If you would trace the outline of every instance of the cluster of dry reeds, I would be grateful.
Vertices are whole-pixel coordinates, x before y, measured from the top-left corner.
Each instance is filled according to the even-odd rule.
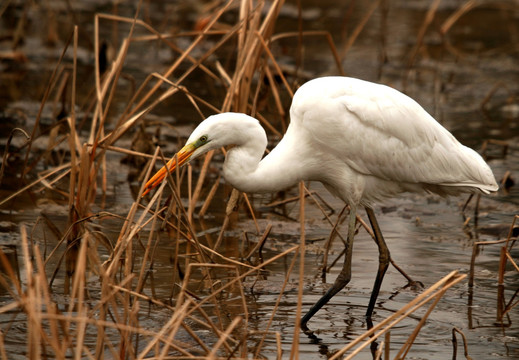
[[[212,154],[208,154],[200,169],[197,182],[192,184],[192,168],[174,173],[144,205],[141,200],[142,186],[127,216],[97,210],[107,190],[107,153],[118,152],[149,160],[139,177],[143,184],[157,162],[164,163],[159,149],[152,155],[118,147],[116,142],[138,126],[155,107],[171,96],[185,96],[202,119],[212,112],[235,111],[248,113],[258,118],[271,134],[280,135],[286,126],[286,109],[303,69],[280,66],[271,50],[280,39],[290,38],[299,45],[295,63],[300,65],[303,45],[307,37],[320,37],[329,44],[331,58],[335,59],[338,74],[343,74],[339,59],[345,55],[381,1],[375,1],[338,55],[329,33],[316,31],[275,34],[274,29],[283,1],[277,0],[270,3],[245,1],[230,1],[210,9],[201,29],[188,33],[162,34],[140,19],[138,11],[133,18],[102,14],[95,16],[95,40],[96,68],[92,96],[83,116],[90,120],[90,130],[86,136],[77,132],[78,115],[76,109],[78,31],[76,27],[52,75],[31,133],[24,132],[29,140],[25,145],[24,178],[29,178],[42,157],[32,157],[31,146],[37,136],[42,113],[53,95],[59,100],[61,92],[69,91],[69,111],[61,122],[50,130],[47,154],[61,146],[67,147],[67,154],[61,164],[38,173],[34,180],[1,202],[5,205],[24,192],[45,190],[66,199],[68,211],[67,225],[64,232],[42,220],[58,240],[52,253],[42,253],[39,242],[25,226],[21,227],[21,244],[24,273],[23,282],[4,255],[2,259],[7,275],[0,280],[11,293],[13,301],[0,308],[0,314],[24,318],[27,325],[27,357],[31,359],[48,358],[168,358],[260,358],[266,337],[275,338],[278,359],[282,356],[281,335],[270,328],[282,297],[282,289],[266,328],[257,331],[250,328],[242,280],[285,256],[290,264],[284,288],[299,259],[299,300],[295,317],[291,359],[298,356],[299,327],[304,269],[305,235],[302,225],[300,243],[257,265],[219,254],[218,249],[239,202],[255,216],[247,196],[233,191],[216,242],[209,247],[198,234],[196,218],[204,216],[219,186],[219,178],[207,186],[207,175]],[[125,61],[137,42],[158,42],[176,54],[176,60],[163,72],[150,74],[138,87],[123,112],[112,118],[113,100],[121,85]],[[464,279],[464,275],[453,273],[442,279],[407,305],[335,354],[332,358],[338,358],[355,347],[349,358],[384,334],[388,345],[390,328],[419,308],[433,302],[396,357],[405,357],[425,320],[447,289]],[[152,277],[155,249],[165,228],[174,247],[171,302],[160,300],[147,290]],[[98,27],[110,23],[128,23],[130,29],[107,70],[102,74],[99,63],[101,43]],[[186,84],[194,72],[202,72],[208,81],[224,89],[221,103],[214,104],[192,92]],[[122,218],[121,230],[114,244],[93,225],[103,218]],[[168,313],[166,320],[152,328],[141,325],[141,315],[145,307]],[[240,315],[230,317],[222,309],[222,298],[237,295]],[[314,195],[300,184],[300,222],[304,223],[305,199]],[[59,269],[65,269],[63,289],[66,297],[57,296],[60,291],[52,283]],[[0,357],[9,359],[4,340],[9,334],[9,328],[3,328],[0,337]],[[416,50],[439,2],[434,1],[417,44]],[[237,14],[235,25],[224,24],[222,18],[225,13]],[[175,43],[178,38],[189,38],[189,47],[181,49]],[[163,190],[168,185],[171,189],[170,200],[163,206]],[[377,356],[389,356],[389,346],[382,345]],[[270,227],[266,227],[256,249],[268,237]],[[65,53],[72,51],[72,64],[64,64]],[[510,302],[500,313],[502,318],[512,306]],[[513,262],[508,251],[503,256]],[[250,339],[255,339],[256,345],[251,348]],[[52,270],[49,263],[57,264]]]

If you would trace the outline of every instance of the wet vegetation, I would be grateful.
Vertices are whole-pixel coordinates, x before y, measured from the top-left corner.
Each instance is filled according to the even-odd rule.
[[[519,6],[514,1],[420,1],[411,3],[389,0],[329,2],[193,1],[158,4],[152,2],[118,3],[57,1],[40,3],[10,0],[1,4],[0,98],[2,151],[0,202],[0,359],[32,358],[159,359],[208,358],[406,358],[479,358],[493,355],[508,359],[519,357],[518,294],[519,290],[517,189],[519,94],[517,63]],[[308,79],[327,74],[349,75],[392,85],[414,97],[466,145],[481,149],[502,185],[498,196],[451,200],[448,205],[433,197],[408,196],[380,207],[389,220],[383,226],[391,232],[388,243],[399,266],[426,285],[424,289],[405,287],[408,281],[396,272],[388,278],[373,328],[368,331],[358,308],[368,304],[370,278],[360,277],[311,327],[318,329],[311,337],[300,333],[298,323],[302,313],[321,293],[340,262],[347,209],[317,184],[300,184],[297,188],[266,196],[240,193],[226,185],[218,173],[225,148],[174,173],[156,192],[141,198],[145,181],[184,141],[192,128],[210,114],[226,111],[247,112],[261,121],[273,146],[287,129],[290,100],[297,87]],[[374,255],[367,250],[352,272],[365,273]],[[357,232],[360,239],[372,236],[360,217]],[[399,246],[397,239],[412,234],[412,240]]]

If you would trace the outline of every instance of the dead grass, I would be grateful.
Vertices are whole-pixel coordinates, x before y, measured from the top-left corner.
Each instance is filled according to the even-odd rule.
[[[57,240],[53,252],[41,254],[41,244],[24,225],[20,229],[23,266],[26,275],[22,282],[3,255],[1,259],[8,272],[0,280],[11,291],[12,302],[0,308],[0,314],[23,318],[27,328],[27,357],[31,359],[50,358],[128,359],[239,358],[261,358],[266,337],[274,337],[277,357],[282,358],[281,334],[271,329],[283,292],[298,261],[299,288],[290,359],[299,357],[299,323],[303,293],[305,240],[305,201],[311,201],[319,206],[333,227],[327,247],[338,233],[319,196],[300,183],[298,199],[300,208],[300,243],[254,265],[219,253],[218,248],[237,211],[255,212],[247,196],[233,190],[215,243],[209,246],[197,234],[196,216],[203,218],[218,189],[219,177],[211,184],[206,183],[212,153],[208,154],[194,183],[191,166],[171,174],[149,201],[141,203],[142,186],[126,216],[100,211],[107,191],[107,152],[121,152],[145,158],[148,162],[140,177],[143,185],[157,163],[166,162],[158,148],[153,156],[119,147],[117,142],[144,121],[145,117],[170,96],[185,96],[202,120],[209,112],[240,111],[256,116],[272,134],[282,135],[287,122],[286,106],[301,78],[303,68],[288,69],[277,62],[271,46],[284,38],[293,38],[303,43],[307,37],[321,36],[327,43],[338,74],[342,74],[341,61],[382,2],[374,1],[338,54],[330,34],[319,31],[275,34],[274,30],[283,1],[273,0],[270,5],[243,0],[226,2],[212,11],[202,30],[185,33],[162,34],[140,18],[141,5],[133,18],[104,14],[95,16],[95,54],[101,51],[100,27],[123,23],[131,25],[106,73],[100,73],[99,55],[95,64],[95,80],[88,109],[91,125],[87,135],[77,133],[78,115],[76,111],[78,31],[76,26],[50,79],[29,139],[21,179],[27,184],[0,202],[0,206],[28,191],[38,193],[43,188],[66,200],[68,211],[66,230],[62,232],[47,219],[40,220]],[[453,272],[437,282],[404,307],[340,350],[332,358],[338,358],[349,352],[348,360],[378,338],[386,336],[377,356],[389,358],[390,329],[421,307],[431,304],[395,358],[405,357],[428,316],[448,289],[463,280],[466,276]],[[152,73],[137,87],[126,107],[113,121],[110,116],[128,57],[137,42],[159,43],[176,54],[176,60],[161,73]],[[252,329],[242,281],[282,258],[289,264],[280,294],[264,329]],[[34,172],[43,157],[33,155],[32,144],[37,138],[41,114],[53,93],[57,102],[64,98],[68,99],[66,119],[57,125],[47,147],[49,153],[59,145],[66,144],[68,151],[62,162],[40,173]],[[172,274],[170,302],[158,299],[152,292],[154,256],[164,229],[174,244],[173,269],[182,268],[185,272]],[[224,89],[223,101],[216,104],[194,93],[187,84],[194,71],[202,71],[211,83]],[[93,220],[120,217],[122,226],[114,244],[94,226]],[[166,320],[151,329],[141,324],[140,315],[145,307],[169,313]],[[436,13],[437,1],[432,4],[409,62],[413,67],[426,30]],[[509,262],[519,270],[509,252],[514,243],[510,234],[504,243],[498,284],[503,284],[505,263]],[[517,291],[510,300],[499,297],[497,320],[502,323],[516,304]],[[238,297],[239,315],[229,318],[222,308],[222,298]],[[446,21],[442,29],[446,35],[454,22],[475,5],[470,1]],[[0,333],[0,358],[9,359],[3,340],[9,331],[9,326]],[[221,52],[234,48],[232,65],[222,65]],[[238,13],[236,24],[223,24],[223,16],[231,12]],[[65,268],[63,288],[53,285],[57,272]],[[191,39],[186,49],[179,48],[174,40],[181,37]],[[65,65],[63,58],[68,50],[73,52],[73,62]],[[267,227],[257,249],[270,235]],[[166,185],[171,191],[168,201],[164,202]],[[253,350],[248,340],[259,337]],[[473,280],[474,257],[469,279]],[[197,214],[196,206],[203,203]]]

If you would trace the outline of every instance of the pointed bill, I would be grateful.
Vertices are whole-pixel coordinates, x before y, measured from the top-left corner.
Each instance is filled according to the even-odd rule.
[[[161,183],[167,175],[168,172],[173,172],[176,168],[181,166],[188,161],[193,153],[196,149],[195,144],[188,144],[182,148],[173,158],[169,160],[167,164],[163,167],[152,177],[148,181],[145,185],[145,189],[142,196],[144,196]]]

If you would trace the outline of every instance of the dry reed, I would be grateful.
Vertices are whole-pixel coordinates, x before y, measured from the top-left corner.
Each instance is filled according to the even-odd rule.
[[[215,242],[210,246],[205,244],[197,229],[219,187],[220,177],[206,185],[212,153],[208,154],[194,184],[190,167],[170,175],[145,205],[141,204],[142,185],[126,216],[122,217],[120,231],[114,244],[96,229],[95,220],[120,216],[96,210],[107,193],[107,153],[119,152],[148,159],[143,180],[148,178],[156,163],[165,161],[158,149],[153,156],[117,146],[118,141],[145,120],[146,116],[170,96],[186,96],[201,120],[207,111],[238,111],[250,113],[259,118],[264,126],[275,135],[280,135],[286,126],[286,99],[293,95],[299,69],[287,69],[278,63],[271,44],[284,38],[325,37],[339,74],[344,74],[341,62],[381,2],[374,1],[338,54],[330,34],[320,31],[273,34],[283,1],[262,2],[238,1],[238,20],[223,31],[216,26],[237,2],[229,0],[211,14],[209,21],[201,31],[173,34],[162,34],[140,18],[141,2],[133,18],[98,13],[94,19],[95,79],[89,106],[90,130],[86,136],[78,134],[76,113],[78,30],[76,26],[53,71],[27,144],[21,180],[26,184],[41,158],[30,159],[33,142],[37,139],[42,111],[54,92],[57,101],[66,91],[70,91],[69,111],[65,119],[66,135],[58,139],[58,125],[54,127],[47,148],[49,153],[62,143],[67,145],[68,160],[35,175],[35,179],[0,202],[1,206],[27,191],[37,191],[37,184],[64,198],[68,211],[66,229],[62,232],[45,219],[41,222],[57,239],[54,249],[42,255],[39,244],[23,225],[20,229],[22,256],[26,277],[23,284],[1,256],[8,273],[1,281],[7,284],[13,300],[0,308],[0,315],[16,312],[27,324],[27,356],[32,359],[49,358],[131,359],[220,358],[261,358],[266,336],[276,337],[276,358],[282,358],[281,334],[271,329],[283,292],[299,260],[298,297],[290,358],[299,358],[299,327],[304,283],[305,223],[305,200],[308,196],[321,210],[333,228],[327,243],[329,248],[341,219],[342,212],[334,223],[321,204],[329,207],[301,182],[299,190],[300,222],[300,243],[254,265],[217,252],[226,232],[244,202],[253,217],[254,209],[247,195],[233,191]],[[432,300],[431,305],[396,357],[404,358],[431,311],[446,291],[465,277],[454,272],[442,279],[394,314],[337,352],[334,359],[350,351],[350,359],[382,334],[387,337],[381,347],[389,358],[389,332],[393,326]],[[161,73],[152,73],[140,84],[126,107],[108,127],[110,112],[115,107],[114,98],[121,89],[120,79],[124,76],[124,65],[137,42],[159,43],[177,54],[176,60]],[[286,276],[265,329],[252,330],[242,281],[257,274],[271,264],[285,257],[290,258]],[[175,245],[173,260],[170,303],[155,297],[152,283],[156,249],[164,228]],[[130,28],[110,66],[103,75],[100,70],[100,28],[102,22],[130,24]],[[225,88],[221,102],[215,105],[189,89],[188,80],[195,71],[202,71],[212,83]],[[167,320],[151,329],[141,325],[141,315],[146,304],[154,311],[168,311]],[[226,295],[239,297],[239,315],[229,319],[220,308]],[[509,234],[504,247],[498,284],[504,281],[504,267],[508,261],[519,270],[509,252],[514,243]],[[438,2],[434,2],[421,31],[409,65],[414,63],[427,26],[432,20]],[[262,103],[263,78],[269,83],[269,98],[276,115],[268,117]],[[61,291],[52,283],[65,260],[63,293],[67,295],[65,302],[55,295]],[[517,303],[498,299],[498,322],[502,320]],[[456,20],[474,5],[470,2],[445,22],[443,29],[445,35]],[[234,66],[223,66],[217,55],[233,47]],[[268,224],[256,247],[245,258],[250,258],[267,241],[271,228]],[[0,358],[9,359],[4,340],[8,330],[0,334]],[[191,38],[187,49],[180,49],[173,41],[180,37]],[[73,64],[64,65],[64,56],[72,45]],[[251,352],[248,341],[261,335],[257,347]],[[162,205],[167,185],[172,190],[167,205]],[[369,232],[369,228],[359,217],[358,222]],[[200,201],[204,202],[197,214],[195,209]],[[263,232],[255,220],[257,233]],[[2,182],[4,158],[0,176]],[[473,282],[473,264],[470,277]],[[181,200],[188,197],[187,205]]]

